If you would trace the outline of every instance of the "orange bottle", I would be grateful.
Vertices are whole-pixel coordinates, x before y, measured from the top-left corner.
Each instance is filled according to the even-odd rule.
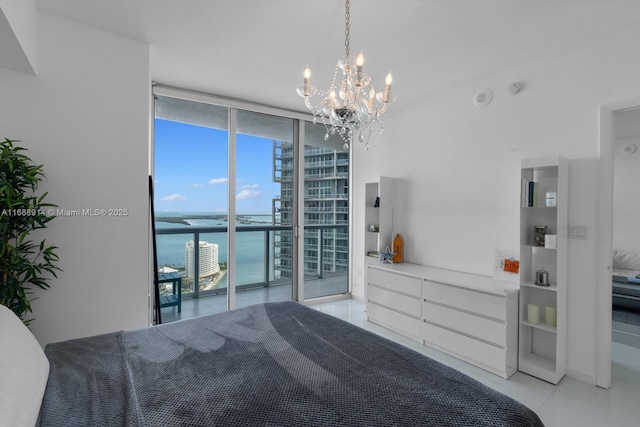
[[[402,235],[398,233],[396,235],[393,240],[393,251],[395,254],[392,259],[393,263],[402,263],[403,261],[403,239]]]

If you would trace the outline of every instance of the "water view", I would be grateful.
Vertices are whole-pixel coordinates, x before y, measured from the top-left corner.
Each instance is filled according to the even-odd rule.
[[[185,250],[187,242],[194,239],[191,229],[214,227],[226,228],[228,223],[226,214],[190,213],[179,212],[173,213],[156,213],[157,249],[158,268],[166,268],[176,270],[184,275],[186,264]],[[265,230],[251,232],[236,232],[236,266],[237,264],[236,282],[239,284],[264,283],[265,261]],[[217,245],[218,262],[225,273],[228,259],[227,232],[223,228],[216,232],[199,234],[199,240]],[[270,213],[250,213],[236,215],[236,226],[244,228],[250,227],[274,225],[274,216]],[[220,279],[215,285],[209,287],[222,288],[227,286],[226,274],[221,275],[212,279]],[[184,234],[161,234],[164,229],[184,229]],[[209,284],[201,282],[201,289],[208,290]],[[270,253],[271,262],[274,254]]]

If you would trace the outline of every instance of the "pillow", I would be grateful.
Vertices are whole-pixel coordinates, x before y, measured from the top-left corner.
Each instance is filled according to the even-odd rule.
[[[621,251],[614,251],[613,256],[613,269],[637,270],[636,271],[640,270],[640,253],[633,253]]]
[[[0,426],[34,426],[37,421],[49,374],[49,362],[40,345],[30,331],[12,311],[1,304],[0,307]]]

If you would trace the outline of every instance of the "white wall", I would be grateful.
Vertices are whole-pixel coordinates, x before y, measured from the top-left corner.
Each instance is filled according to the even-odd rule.
[[[121,208],[130,211],[127,217],[57,217],[42,234],[49,243],[59,246],[60,266],[63,270],[51,283],[51,290],[35,291],[33,332],[41,344],[123,329],[142,327],[148,324],[148,159],[150,84],[149,77],[149,49],[147,45],[43,15],[38,18],[38,76],[0,69],[0,137],[22,140],[34,161],[43,164],[47,180],[41,189],[49,192],[49,200],[63,209],[104,208]]]
[[[640,253],[640,226],[637,221],[640,211],[640,151],[630,155],[621,151],[626,145],[633,144],[640,148],[640,136],[628,138],[623,138],[615,140],[614,167],[613,242],[613,249]]]
[[[640,58],[631,54],[640,35],[640,26],[634,26],[584,46],[495,74],[425,98],[418,104],[399,109],[391,106],[383,137],[375,136],[368,151],[355,144],[355,224],[363,224],[363,190],[365,182],[379,175],[395,177],[394,210],[394,231],[404,235],[406,261],[491,276],[495,249],[519,249],[519,172],[521,158],[563,155],[570,159],[569,223],[588,226],[588,240],[569,240],[568,324],[568,349],[567,370],[570,376],[595,383],[596,361],[596,288],[610,283],[597,284],[597,185],[599,129],[599,105],[638,96],[640,92]],[[355,226],[354,296],[363,298],[363,256],[363,229]],[[479,110],[472,103],[473,96],[486,87],[494,92],[494,102]],[[524,89],[516,95],[507,93],[507,87],[514,81],[524,82]],[[428,53],[424,53],[424,78],[428,78]],[[398,85],[402,84],[402,76],[395,76]]]
[[[35,74],[37,69],[37,12],[33,0],[0,0],[0,67],[31,74]]]

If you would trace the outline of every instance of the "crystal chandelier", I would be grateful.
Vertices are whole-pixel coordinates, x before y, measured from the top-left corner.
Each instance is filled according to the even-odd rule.
[[[304,71],[304,83],[298,87],[297,92],[304,100],[306,107],[313,112],[315,124],[319,118],[326,128],[325,141],[332,135],[338,135],[345,141],[344,148],[348,150],[350,141],[356,134],[359,141],[365,143],[365,149],[369,148],[368,140],[375,125],[380,121],[380,133],[383,133],[383,117],[389,103],[394,100],[389,98],[392,81],[391,72],[386,77],[386,86],[384,92],[376,92],[371,82],[371,78],[363,72],[364,57],[362,52],[355,58],[350,57],[350,0],[345,1],[345,44],[346,52],[344,57],[340,58],[335,68],[332,82],[328,91],[321,91],[310,84],[310,70],[308,66]],[[342,80],[337,80],[340,72]],[[311,100],[319,100],[316,105]]]

